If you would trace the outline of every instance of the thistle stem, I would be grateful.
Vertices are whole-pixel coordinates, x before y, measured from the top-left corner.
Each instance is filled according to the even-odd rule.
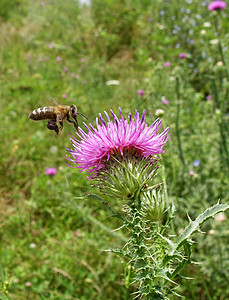
[[[220,150],[221,157],[225,157],[226,164],[229,170],[229,153],[227,145],[226,134],[225,135],[226,130],[225,121],[224,122],[223,110],[221,113],[221,120],[218,121],[218,123],[220,134],[221,141]],[[215,104],[215,108],[220,110],[221,112],[221,103],[220,103],[218,90],[216,85],[215,80],[212,80],[213,87],[214,93]],[[224,162],[222,162],[223,164],[224,166]]]
[[[176,85],[177,103],[177,108],[176,125],[176,132],[178,144],[179,155],[182,162],[185,167],[185,162],[183,154],[182,145],[181,146],[180,130],[179,126],[180,120],[180,84],[179,79],[180,78],[176,77]]]
[[[138,194],[130,206],[130,210],[131,218],[132,222],[129,222],[128,226],[130,231],[130,238],[128,244],[128,251],[133,259],[129,260],[131,265],[135,271],[135,276],[134,280],[139,283],[139,290],[138,292],[139,296],[149,300],[158,299],[165,299],[159,285],[158,287],[156,282],[155,282],[153,266],[150,259],[150,255],[148,247],[145,242],[147,234],[146,231],[146,227],[143,214],[141,210],[141,204],[140,195]],[[161,293],[157,293],[160,289]]]
[[[223,51],[220,35],[219,24],[218,15],[217,17],[216,15],[214,24],[215,26],[215,30],[218,35],[218,47],[221,58],[222,61],[224,66],[225,66],[225,71],[226,77],[229,81],[228,71],[227,70],[226,62]],[[220,11],[217,12],[220,14]]]
[[[224,153],[226,164],[229,170],[229,151],[227,145],[226,135],[225,133],[227,129],[224,118],[225,101],[227,101],[229,92],[229,88],[227,86],[226,91],[226,92],[223,98],[226,100],[222,101],[221,100],[222,103],[219,101],[217,88],[215,82],[213,82],[213,85],[215,93],[215,97],[216,107],[221,110],[221,119],[219,122],[219,127],[222,144],[222,148],[221,152],[225,152]],[[223,51],[220,35],[219,25],[219,21],[218,16],[219,18],[220,11],[217,13],[219,13],[215,18],[214,22],[215,26],[215,30],[218,34],[219,38],[218,47],[222,62],[225,67],[225,75],[227,79],[228,80],[229,80],[229,76],[228,74],[226,62]]]

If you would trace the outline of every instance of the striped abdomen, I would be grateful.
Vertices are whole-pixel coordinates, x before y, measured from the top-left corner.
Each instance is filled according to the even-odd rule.
[[[30,113],[29,118],[33,120],[40,120],[47,119],[56,120],[56,115],[54,107],[44,107],[36,109]]]

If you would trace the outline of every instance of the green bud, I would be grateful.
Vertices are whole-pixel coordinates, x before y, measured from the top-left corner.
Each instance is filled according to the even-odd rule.
[[[160,185],[158,185],[154,188],[150,190],[149,190],[145,193],[144,193],[142,206],[148,218],[153,221],[157,221],[161,220],[165,209],[165,194],[164,187],[161,183]]]
[[[100,189],[102,193],[107,195],[110,197],[114,197],[117,199],[131,201],[139,196],[148,189],[153,179],[156,175],[157,165],[156,166],[157,161],[149,157],[146,158],[141,156],[138,156],[137,153],[127,149],[128,154],[111,157],[107,163],[106,169],[100,171],[100,174],[94,179],[97,185]]]

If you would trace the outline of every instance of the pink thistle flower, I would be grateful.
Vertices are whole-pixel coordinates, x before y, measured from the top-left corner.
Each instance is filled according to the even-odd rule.
[[[51,50],[53,48],[53,44],[50,43],[48,46]]]
[[[211,95],[207,95],[206,98],[206,100],[211,100],[212,96],[211,98]]]
[[[64,99],[68,98],[67,97],[67,94],[63,94],[62,97]]]
[[[226,2],[224,1],[215,1],[211,2],[208,6],[208,10],[212,11],[217,10],[222,10],[226,8]]]
[[[56,168],[51,167],[51,168],[46,169],[45,171],[45,175],[51,176],[56,175],[57,171]]]
[[[168,99],[162,99],[161,102],[166,105],[168,105],[170,103]]]
[[[86,60],[85,59],[81,59],[81,63],[84,63],[82,64],[86,63]]]
[[[49,57],[45,57],[45,60],[48,61],[49,61]]]
[[[73,234],[75,237],[78,237],[79,235],[78,231],[74,231]]]
[[[56,61],[60,62],[61,61],[61,57],[57,56],[59,57],[56,57]]]
[[[170,62],[164,62],[164,67],[169,67],[170,66]]]
[[[96,177],[102,169],[106,169],[110,159],[115,156],[120,157],[126,157],[126,155],[131,154],[134,159],[134,164],[136,164],[136,159],[149,158],[152,163],[158,158],[158,155],[164,153],[162,148],[169,138],[168,133],[169,129],[167,126],[162,133],[158,134],[162,121],[158,119],[149,127],[145,122],[146,120],[145,111],[143,111],[142,118],[139,117],[139,113],[135,110],[135,115],[133,118],[130,113],[127,120],[124,119],[121,109],[119,108],[121,119],[119,119],[110,109],[113,119],[111,121],[106,111],[104,111],[108,121],[107,124],[100,114],[96,119],[96,129],[90,123],[88,127],[84,122],[84,126],[87,128],[88,132],[86,133],[79,127],[79,133],[76,132],[78,138],[74,138],[70,139],[73,144],[74,150],[66,149],[74,158],[70,158],[67,154],[66,159],[74,163],[76,167],[80,172],[87,171],[89,179]],[[98,123],[100,118],[101,125]]]
[[[82,81],[82,85],[85,85],[86,83],[86,81]]]
[[[139,89],[138,91],[138,95],[141,96],[143,96],[145,92],[143,91],[145,90]]]
[[[27,287],[31,287],[32,285],[32,283],[30,282],[26,282],[25,285]]]
[[[64,67],[64,72],[68,72],[68,68],[66,67]]]
[[[186,53],[180,53],[179,56],[179,58],[186,58]]]

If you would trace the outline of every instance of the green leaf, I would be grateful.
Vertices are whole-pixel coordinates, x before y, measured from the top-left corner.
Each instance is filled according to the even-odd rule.
[[[165,280],[170,282],[176,285],[178,285],[177,283],[173,281],[167,276],[168,270],[166,269],[162,269],[158,270],[158,271],[156,275],[156,277],[159,277],[165,279]]]
[[[183,241],[184,241],[190,237],[194,232],[198,230],[200,225],[209,218],[212,217],[213,217],[218,213],[224,211],[229,208],[229,205],[225,204],[220,204],[218,203],[212,207],[207,209],[195,219],[195,221],[190,220],[190,224],[186,227],[182,234],[179,236],[177,244],[178,245],[177,248],[179,248]]]
[[[180,262],[175,270],[169,275],[167,276],[171,279],[175,278],[176,275],[180,273],[180,272],[186,265],[191,263],[190,258],[191,252],[191,248],[189,243],[185,243],[184,247],[185,251],[185,256],[183,258],[182,262]]]
[[[177,248],[176,247],[177,244],[174,243],[169,239],[163,236],[159,233],[157,233],[158,235],[168,243],[171,249]]]
[[[102,250],[105,252],[110,252],[118,255],[121,256],[127,257],[132,259],[133,258],[130,253],[128,253],[124,251],[121,249],[108,249],[106,250]]]
[[[229,205],[225,204],[220,204],[218,203],[212,207],[207,209],[201,214],[193,221],[189,218],[190,222],[188,226],[184,229],[183,233],[178,237],[178,239],[177,243],[174,243],[167,239],[163,237],[168,243],[170,246],[170,248],[167,255],[166,254],[163,260],[163,265],[165,265],[176,256],[177,256],[178,252],[177,251],[185,242],[190,243],[191,243],[190,237],[194,232],[198,230],[201,224],[208,219],[208,218],[213,217],[218,213],[224,211],[229,208]],[[173,275],[178,274],[177,269]],[[185,264],[185,260],[182,264],[183,264],[182,269],[186,263]],[[190,252],[188,256],[189,258],[190,256]],[[186,243],[185,246],[186,248]]]

